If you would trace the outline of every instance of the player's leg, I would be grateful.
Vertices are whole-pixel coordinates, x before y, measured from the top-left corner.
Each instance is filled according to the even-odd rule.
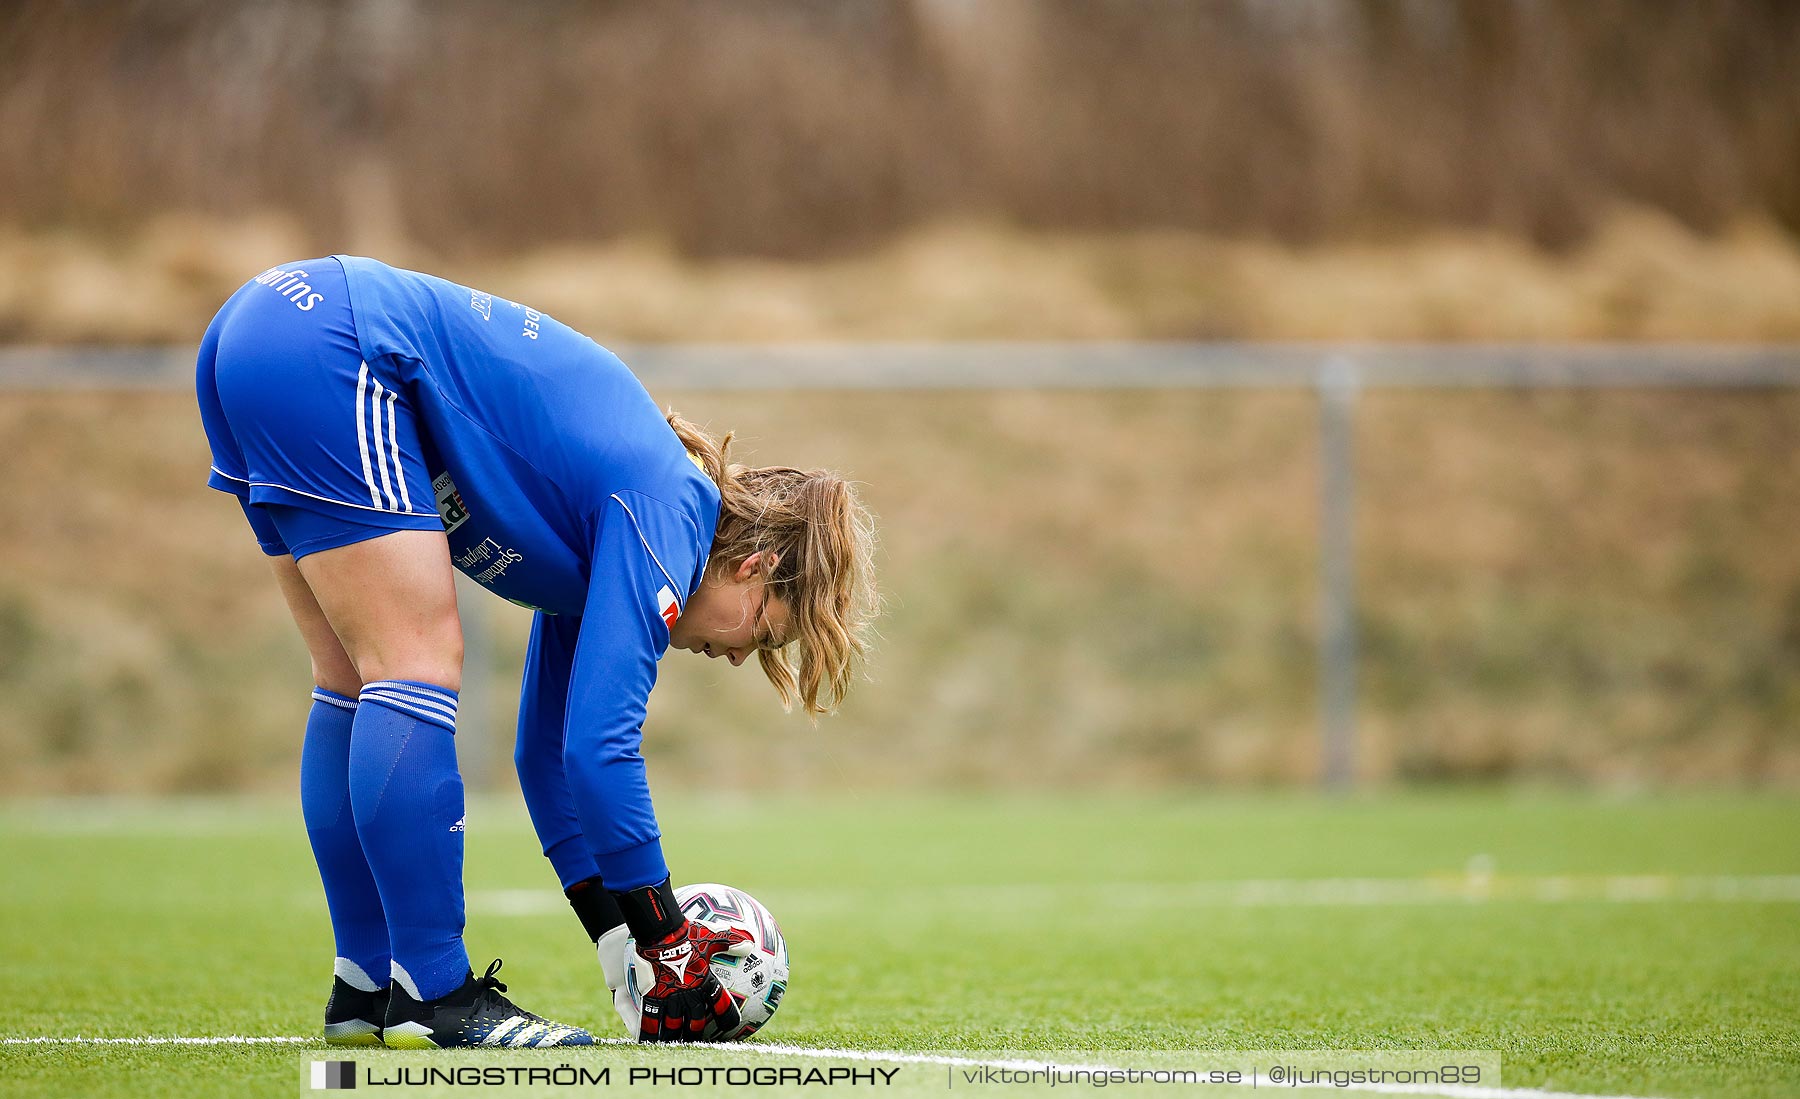
[[[389,1047],[410,1048],[482,1044],[517,1046],[592,1044],[591,1035],[520,1010],[503,996],[495,962],[479,980],[472,975],[462,940],[463,785],[456,766],[454,735],[463,642],[447,542],[442,531],[396,531],[305,556],[298,567],[362,681],[350,755],[350,786],[357,827],[382,897],[392,948],[394,985],[382,1036]]]
[[[328,904],[336,948],[332,992],[325,1011],[324,1037],[327,1043],[341,1045],[380,1045],[380,1031],[387,1005],[391,961],[388,929],[377,886],[359,840],[350,799],[348,759],[361,679],[290,555],[270,557],[275,578],[312,659],[314,691],[301,758],[300,784],[303,815]]]
[[[354,700],[362,685],[355,666],[347,654],[291,555],[283,554],[269,559],[278,586],[306,646],[312,663],[313,682],[316,688]]]
[[[361,681],[349,755],[349,789],[357,830],[382,897],[392,952],[392,975],[415,999],[431,1001],[461,986],[470,969],[462,938],[463,785],[457,768],[454,735],[461,672],[462,640],[448,546],[442,532],[396,531],[302,557],[297,568]]]

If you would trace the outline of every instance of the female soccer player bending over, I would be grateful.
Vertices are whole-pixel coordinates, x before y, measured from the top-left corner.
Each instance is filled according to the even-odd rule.
[[[524,671],[516,759],[524,796],[544,851],[602,958],[607,982],[622,1004],[623,940],[629,932],[657,975],[638,1024],[640,1041],[695,1040],[711,1018],[735,1027],[738,1010],[710,973],[710,958],[737,943],[688,921],[675,904],[639,745],[658,659],[669,646],[740,664],[754,654],[783,700],[819,714],[833,709],[849,688],[875,608],[869,516],[844,480],[829,472],[727,465],[723,443],[656,405],[615,355],[537,311],[447,281],[347,256],[273,267],[235,292],[208,328],[198,355],[197,393],[213,457],[209,485],[237,495],[311,654],[315,688],[301,756],[301,801],[334,929],[337,958],[324,1027],[327,1042],[400,1047],[591,1045],[590,1034],[514,1007],[492,965],[476,979],[462,941],[464,794],[453,747],[463,652],[451,565],[494,593],[536,609]]]

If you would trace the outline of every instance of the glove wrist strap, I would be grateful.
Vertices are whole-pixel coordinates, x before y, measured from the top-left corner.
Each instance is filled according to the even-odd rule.
[[[615,900],[624,920],[640,948],[659,944],[682,926],[686,921],[675,898],[670,879],[665,878],[662,882],[632,890],[612,892],[611,897]]]
[[[596,942],[609,931],[623,923],[625,919],[618,902],[604,886],[599,874],[570,885],[565,891],[565,895],[592,942]]]

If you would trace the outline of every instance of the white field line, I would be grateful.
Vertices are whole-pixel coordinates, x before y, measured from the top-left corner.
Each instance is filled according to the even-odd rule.
[[[1800,903],[1800,875],[1718,876],[1635,875],[1629,876],[1507,876],[1488,873],[1418,878],[1267,879],[1205,882],[1078,884],[1061,885],[1005,884],[922,888],[907,894],[914,898],[961,905],[1047,905],[1103,899],[1107,904],[1181,904],[1203,907],[1337,907],[1501,903]],[[553,890],[475,890],[468,895],[469,910],[492,916],[526,917],[566,911],[566,901]],[[859,901],[860,890],[768,890],[768,899],[784,906],[814,909],[853,908]]]
[[[807,1047],[780,1043],[709,1043],[691,1048],[709,1053],[805,1058],[873,1063],[934,1065],[949,1068],[986,1068],[1029,1071],[1053,1068],[1107,1070],[1127,1067],[1084,1062],[978,1058],[939,1054]],[[1535,1089],[1446,1084],[1438,1085],[1368,1084],[1339,1085],[1321,1081],[1317,1083],[1269,1085],[1286,1089],[1311,1089],[1397,1095],[1437,1096],[1446,1099],[1637,1099],[1641,1097],[1597,1095]],[[85,1037],[0,1037],[0,1045],[179,1046],[302,1045],[317,1043],[317,1038],[285,1036],[232,1036],[198,1037],[170,1036],[88,1038]],[[635,1046],[628,1038],[601,1038],[597,1044]],[[351,1051],[326,1050],[334,1056]],[[1207,1056],[1204,1051],[1194,1051],[1197,1057]],[[1212,1066],[1198,1065],[1200,1072]]]

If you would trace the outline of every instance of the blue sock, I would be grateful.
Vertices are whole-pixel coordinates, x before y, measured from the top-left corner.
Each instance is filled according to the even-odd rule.
[[[392,951],[391,977],[420,1001],[439,998],[458,988],[469,974],[469,960],[463,943],[464,901],[462,884],[464,789],[457,767],[454,737],[457,694],[441,687],[409,681],[392,680],[366,683],[359,697],[349,758],[349,785],[357,832],[379,889]]]
[[[390,965],[389,934],[379,894],[359,840],[351,807],[348,773],[352,727],[357,708],[355,701],[322,689],[315,689],[303,746],[300,771],[300,790],[303,815],[324,889],[334,933],[337,957],[333,972],[354,987],[371,992],[387,983]]]

